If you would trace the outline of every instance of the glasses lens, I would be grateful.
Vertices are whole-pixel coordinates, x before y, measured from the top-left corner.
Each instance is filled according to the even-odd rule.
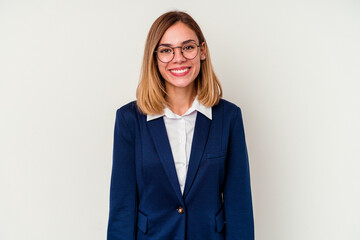
[[[198,48],[196,44],[194,43],[187,43],[189,44],[185,44],[182,48],[183,56],[188,59],[193,59],[197,56],[198,52]]]
[[[159,47],[157,50],[157,55],[160,61],[165,62],[170,62],[172,60],[173,56],[173,49],[169,47]]]

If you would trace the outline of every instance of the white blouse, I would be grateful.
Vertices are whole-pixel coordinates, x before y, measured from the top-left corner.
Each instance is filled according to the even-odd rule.
[[[189,161],[194,130],[197,113],[198,112],[202,113],[211,120],[212,118],[212,111],[211,107],[206,107],[199,102],[196,97],[191,107],[181,116],[174,113],[167,107],[164,108],[164,113],[160,115],[147,115],[147,122],[160,117],[163,117],[166,128],[169,141],[171,148],[174,161],[177,173],[177,175],[182,194],[184,190]]]

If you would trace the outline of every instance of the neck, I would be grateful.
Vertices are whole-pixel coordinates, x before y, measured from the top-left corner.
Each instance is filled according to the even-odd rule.
[[[194,87],[193,88],[187,89],[177,89],[179,88],[169,90],[168,88],[167,93],[166,100],[169,106],[168,106],[171,110],[171,111],[180,116],[184,114],[191,106],[196,96],[196,91]]]

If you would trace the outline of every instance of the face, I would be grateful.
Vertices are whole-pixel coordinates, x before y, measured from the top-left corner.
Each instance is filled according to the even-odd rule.
[[[194,81],[198,75],[200,71],[200,61],[205,58],[205,48],[203,43],[199,50],[199,54],[193,59],[189,60],[185,58],[181,53],[181,48],[175,48],[175,54],[173,59],[169,63],[164,63],[157,59],[157,65],[160,73],[164,79],[167,92],[172,92],[180,89],[184,90],[193,91],[194,89]],[[159,42],[159,46],[163,46],[178,47],[183,45],[183,44],[192,40],[194,42],[199,46],[199,41],[195,32],[182,22],[178,22],[169,28],[167,30]]]

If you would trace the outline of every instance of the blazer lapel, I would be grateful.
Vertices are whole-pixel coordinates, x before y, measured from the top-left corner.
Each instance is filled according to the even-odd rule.
[[[154,143],[161,162],[173,188],[181,203],[183,203],[183,199],[179,183],[177,176],[175,165],[172,154],[171,148],[168,137],[164,121],[162,117],[147,122],[150,133]]]
[[[185,198],[189,191],[196,175],[198,167],[204,151],[208,137],[208,135],[211,123],[211,120],[206,117],[206,116],[199,112],[197,112],[197,116],[196,119],[193,139],[192,144],[190,157],[185,186],[184,192],[183,194],[184,198]]]

